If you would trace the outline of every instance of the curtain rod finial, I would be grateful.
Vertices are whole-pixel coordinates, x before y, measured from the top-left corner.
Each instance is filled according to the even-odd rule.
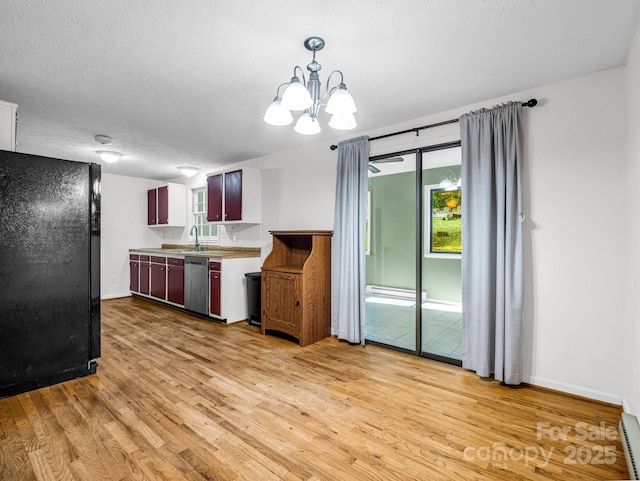
[[[337,149],[337,145],[334,144],[330,146],[331,151],[332,150],[336,150]]]
[[[537,105],[538,102],[537,99],[530,99],[530,100],[524,103],[523,106],[529,107],[533,107]]]

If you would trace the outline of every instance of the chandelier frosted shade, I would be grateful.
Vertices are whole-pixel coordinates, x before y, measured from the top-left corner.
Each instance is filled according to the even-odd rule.
[[[290,110],[297,111],[306,110],[314,104],[313,100],[307,88],[302,84],[297,76],[291,79],[291,81],[285,90],[282,97],[282,106]]]
[[[274,100],[268,108],[264,117],[265,122],[271,125],[281,126],[290,124],[293,120],[290,111],[305,111],[297,120],[294,128],[296,132],[307,135],[318,134],[321,130],[318,115],[327,98],[325,112],[332,115],[329,126],[338,130],[347,130],[355,128],[357,124],[354,114],[357,109],[354,101],[347,89],[341,71],[335,70],[329,74],[323,94],[321,94],[322,84],[318,73],[322,67],[315,59],[316,53],[324,47],[324,40],[319,37],[308,37],[304,43],[305,47],[313,53],[313,61],[306,66],[310,76],[307,80],[301,67],[296,66],[290,81],[279,86]],[[337,86],[329,88],[333,74],[340,75],[340,80]],[[286,86],[285,90],[280,98],[280,89]]]
[[[271,125],[278,126],[282,126],[291,124],[293,122],[293,118],[289,110],[283,106],[282,106],[280,97],[276,97],[268,108],[265,114],[264,118],[265,122]]]
[[[332,115],[329,126],[337,130],[349,130],[355,128],[357,125],[355,117],[352,113],[339,114],[337,113]]]
[[[295,124],[294,130],[300,134],[309,135],[313,135],[319,133],[321,129],[317,118],[311,116],[309,112],[305,111]]]
[[[354,114],[357,110],[354,100],[347,90],[345,84],[341,83],[335,90],[330,97],[325,108],[325,112],[332,114]]]

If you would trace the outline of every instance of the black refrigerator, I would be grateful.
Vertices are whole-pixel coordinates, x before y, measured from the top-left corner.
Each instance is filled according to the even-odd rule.
[[[12,395],[95,373],[100,350],[100,194],[101,171],[99,165],[57,159],[0,150],[0,398]]]

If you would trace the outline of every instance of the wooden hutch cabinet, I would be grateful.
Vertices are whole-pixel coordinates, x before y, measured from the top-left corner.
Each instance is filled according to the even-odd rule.
[[[332,231],[271,231],[273,238],[273,249],[265,260],[262,269],[262,311],[261,330],[263,335],[269,330],[279,331],[297,338],[302,347],[318,341],[330,335],[331,325],[331,241]]]

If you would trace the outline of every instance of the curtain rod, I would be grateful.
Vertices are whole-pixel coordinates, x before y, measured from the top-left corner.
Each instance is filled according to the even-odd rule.
[[[456,123],[460,120],[458,118],[449,120],[405,130],[374,137],[368,139],[371,141],[394,136],[407,133],[414,132],[418,135],[420,130],[426,129],[439,126]],[[533,107],[537,105],[537,99],[530,99],[529,101],[522,103],[522,107]],[[336,144],[330,146],[330,150],[334,150],[338,149]]]

